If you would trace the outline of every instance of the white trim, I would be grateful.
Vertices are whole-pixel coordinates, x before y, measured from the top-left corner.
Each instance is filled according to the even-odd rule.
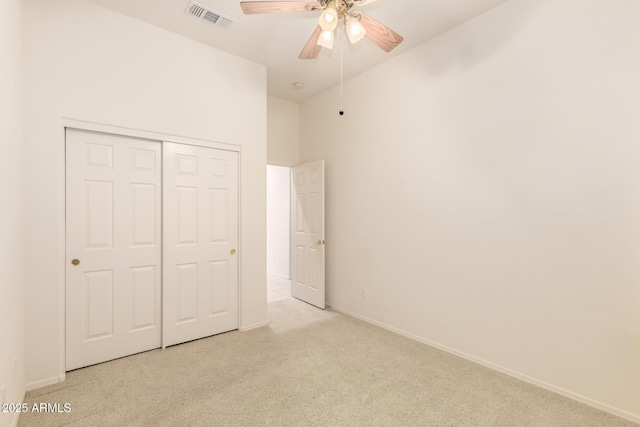
[[[244,332],[254,329],[255,329],[270,325],[269,324],[269,320],[263,322],[261,322],[251,325],[245,327],[241,327],[240,326],[239,331]]]
[[[289,162],[271,162],[267,161],[267,166],[271,166],[286,167],[291,168],[298,165],[300,163],[298,162],[293,163]]]
[[[83,121],[66,118],[62,118],[62,124],[63,128],[73,128],[81,130],[100,132],[124,136],[148,139],[160,141],[214,148],[223,150],[241,152],[241,145],[230,144],[169,134],[163,134],[145,130],[122,127],[99,123]]]
[[[13,412],[13,417],[10,424],[13,427],[17,427],[18,425],[19,420],[20,412],[15,412],[14,414]],[[26,390],[21,393],[21,396],[19,400],[19,403],[24,403],[26,395]]]
[[[415,335],[355,313],[332,305],[333,310],[358,319],[422,343],[470,361],[526,382],[563,396],[631,421],[640,423],[640,416],[581,395],[527,375],[457,350],[430,340]]]
[[[243,306],[243,290],[244,288],[241,284],[243,283],[242,274],[242,262],[243,258],[242,237],[243,223],[242,219],[243,215],[242,204],[242,170],[243,166],[242,159],[242,153],[238,151],[238,168],[237,172],[238,176],[237,192],[238,190],[237,201],[238,229],[237,228],[238,237],[237,235],[238,275],[238,279],[237,298],[238,304],[237,321],[238,329],[242,331],[243,330],[241,326],[242,322]]]
[[[59,356],[58,373],[58,381],[63,381],[66,377],[66,127],[63,120],[60,129],[60,148],[58,156],[58,161],[62,166],[58,179],[59,185],[59,200],[63,201],[58,206],[60,222],[58,229],[59,249],[60,256],[59,261],[61,266],[59,282],[61,287],[59,291],[58,299],[59,319],[58,317],[59,327],[58,335],[59,345],[58,352]],[[46,382],[48,379],[34,383]]]
[[[57,376],[46,379],[33,382],[26,385],[26,392],[34,390],[47,386],[55,384],[62,382],[66,379],[66,375],[60,375],[62,376]]]

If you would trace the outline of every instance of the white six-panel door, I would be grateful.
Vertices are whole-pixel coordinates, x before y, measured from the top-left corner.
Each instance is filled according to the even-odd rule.
[[[324,260],[325,256],[324,225],[324,161],[320,160],[292,168],[291,183],[291,286],[292,296],[323,309],[325,308],[325,281]]]
[[[66,139],[66,369],[70,370],[158,347],[161,341],[161,143],[152,141],[67,129]]]
[[[170,143],[164,143],[163,168],[163,202],[164,206],[163,253],[164,284],[163,291],[163,347],[236,329],[238,325],[238,201],[238,152]]]

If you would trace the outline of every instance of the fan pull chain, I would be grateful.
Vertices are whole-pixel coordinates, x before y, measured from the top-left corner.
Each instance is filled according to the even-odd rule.
[[[340,41],[340,108],[339,112],[340,116],[344,116],[343,103],[343,44],[341,39]]]

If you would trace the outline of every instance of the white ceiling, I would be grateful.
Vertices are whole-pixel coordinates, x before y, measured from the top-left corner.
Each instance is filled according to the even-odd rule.
[[[318,23],[319,12],[283,13],[255,15],[243,15],[238,1],[222,0],[195,0],[201,5],[228,17],[235,21],[228,29],[223,29],[184,13],[190,0],[89,0],[96,3],[230,53],[265,65],[268,71],[267,86],[269,95],[296,102],[300,102],[339,83],[340,79],[340,46],[342,46],[344,78],[346,80],[469,19],[506,1],[502,0],[380,0],[358,7],[361,11],[379,21],[404,37],[404,42],[390,53],[384,53],[365,38],[355,45],[350,45],[346,39],[340,43],[337,39],[333,50],[324,49],[316,60],[299,60],[298,55]],[[298,81],[304,82],[306,86],[302,91],[293,89],[292,84]]]

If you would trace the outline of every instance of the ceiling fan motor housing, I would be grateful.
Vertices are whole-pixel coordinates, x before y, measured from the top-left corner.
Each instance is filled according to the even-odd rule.
[[[338,11],[339,16],[343,16],[343,14],[350,10],[355,4],[360,3],[364,3],[364,1],[350,0],[320,0],[319,3],[314,3],[308,5],[308,10],[324,10],[331,5],[335,6]],[[317,5],[319,4],[319,8]]]

